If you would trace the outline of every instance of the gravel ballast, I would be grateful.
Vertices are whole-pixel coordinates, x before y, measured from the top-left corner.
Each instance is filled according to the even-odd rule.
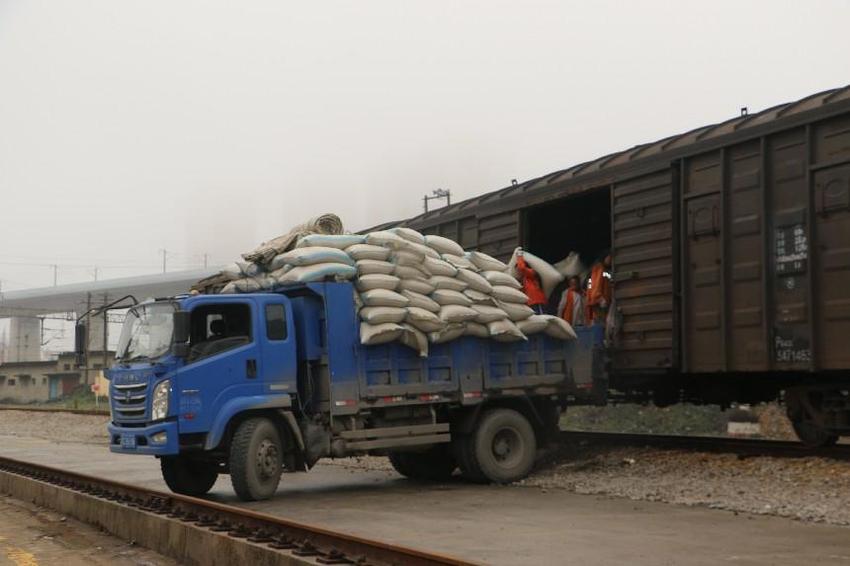
[[[648,448],[573,446],[563,445],[545,455],[532,475],[514,486],[544,490],[564,490],[572,492],[713,508],[752,514],[781,516],[809,522],[821,522],[839,525],[850,525],[850,463],[817,457],[808,458],[740,457],[736,455]],[[54,441],[107,445],[106,424],[109,417],[20,411],[0,411],[0,435],[41,438]],[[392,469],[386,458],[366,456],[322,461],[323,465],[341,466],[350,469],[388,471]]]

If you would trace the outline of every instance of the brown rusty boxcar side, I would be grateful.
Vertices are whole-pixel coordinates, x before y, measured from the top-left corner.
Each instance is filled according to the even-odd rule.
[[[772,398],[785,389],[791,414],[834,433],[850,432],[850,402],[844,388],[850,389],[850,350],[844,343],[850,332],[850,87],[844,87],[643,145],[420,215],[402,224],[456,239],[463,245],[506,259],[518,244],[552,262],[577,249],[588,263],[609,247],[613,252],[616,304],[622,319],[621,331],[611,349],[611,384],[624,395],[654,394],[656,401],[694,400],[708,402],[752,401]],[[836,409],[824,418],[824,406]]]

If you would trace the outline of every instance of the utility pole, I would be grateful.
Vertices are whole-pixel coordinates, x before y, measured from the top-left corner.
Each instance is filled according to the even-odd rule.
[[[436,189],[432,191],[432,196],[426,195],[423,198],[424,206],[424,210],[426,213],[429,211],[428,204],[430,200],[445,199],[448,207],[451,203],[451,194],[450,190]]]
[[[58,282],[58,267],[57,263],[52,265],[53,271],[53,286],[56,287]]]
[[[161,249],[159,250],[162,255],[162,273],[166,273],[167,250],[165,249]]]
[[[94,266],[94,271],[93,273],[95,282],[98,281],[98,276],[99,268],[96,266]]]
[[[208,255],[209,254],[205,253],[203,255],[203,267],[206,269],[208,266]]]

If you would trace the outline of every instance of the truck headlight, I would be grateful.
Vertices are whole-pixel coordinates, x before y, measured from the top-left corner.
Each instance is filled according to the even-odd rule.
[[[169,400],[170,380],[165,380],[156,385],[153,395],[151,420],[159,420],[163,419],[167,416],[169,407]]]

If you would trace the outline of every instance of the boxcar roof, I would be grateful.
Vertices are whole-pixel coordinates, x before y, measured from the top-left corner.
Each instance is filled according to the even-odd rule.
[[[425,213],[406,220],[383,223],[369,230],[383,229],[402,224],[417,226],[424,226],[469,215],[469,210],[518,197],[528,196],[529,192],[577,182],[590,181],[595,177],[612,175],[627,169],[640,169],[653,164],[759,136],[765,133],[802,124],[841,112],[850,110],[850,85],[810,95],[799,100],[775,106],[757,113],[741,115],[720,123],[708,125],[686,132],[634,147],[494,191]]]

